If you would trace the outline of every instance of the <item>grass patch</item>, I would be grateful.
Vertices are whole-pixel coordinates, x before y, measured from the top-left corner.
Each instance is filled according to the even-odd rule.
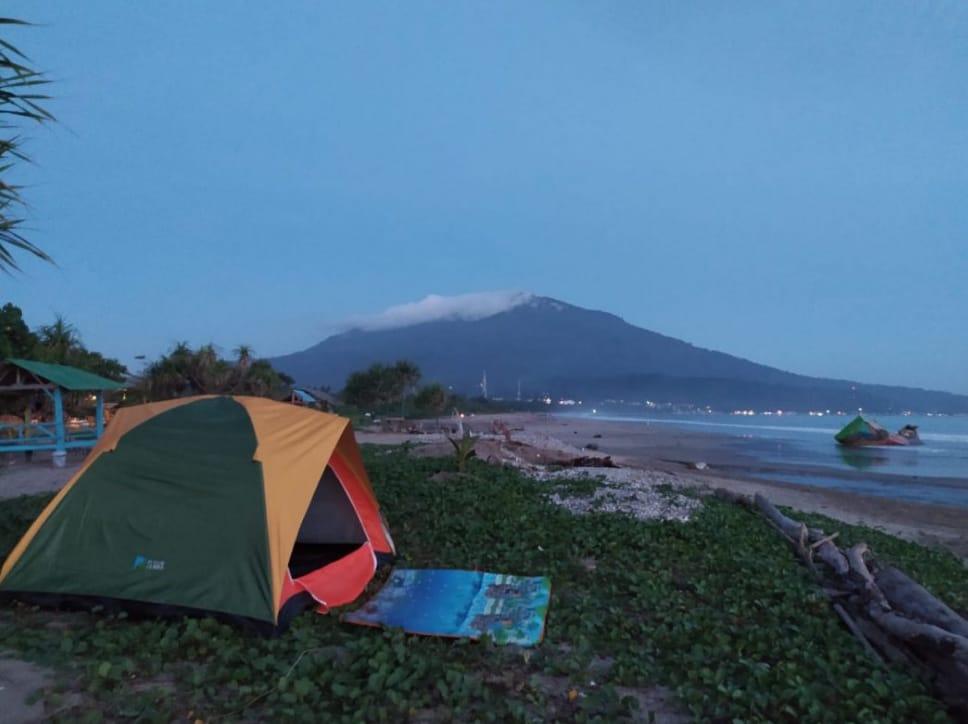
[[[945,715],[922,682],[905,672],[875,665],[846,631],[776,534],[755,515],[739,507],[708,498],[690,523],[642,522],[623,515],[595,514],[579,518],[546,502],[546,493],[562,481],[532,482],[512,470],[470,461],[467,475],[444,482],[429,479],[435,472],[456,470],[454,459],[417,459],[365,449],[366,462],[401,555],[400,566],[475,568],[521,575],[550,575],[553,586],[546,640],[533,650],[430,638],[342,624],[336,616],[303,615],[280,639],[264,640],[210,620],[137,621],[94,614],[57,614],[14,605],[0,607],[0,640],[23,657],[57,667],[62,680],[44,695],[65,720],[108,718],[166,722],[178,718],[319,721],[614,721],[634,712],[628,692],[662,684],[674,690],[685,711],[698,719],[800,721],[946,721]],[[812,518],[810,522],[866,539],[882,559],[891,557],[957,608],[965,609],[968,574],[954,558],[876,533]],[[0,501],[2,558],[50,496]],[[575,482],[574,490],[588,491],[588,482]],[[70,692],[83,692],[83,701],[72,701]]]

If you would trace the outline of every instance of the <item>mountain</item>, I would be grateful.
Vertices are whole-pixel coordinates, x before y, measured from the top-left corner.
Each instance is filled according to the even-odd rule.
[[[634,326],[609,313],[585,309],[546,297],[524,297],[522,303],[482,319],[449,318],[390,329],[371,330],[355,329],[332,336],[303,351],[270,360],[275,368],[294,377],[301,384],[341,389],[349,374],[377,362],[390,363],[405,358],[419,365],[425,381],[437,381],[464,395],[480,394],[480,382],[486,370],[489,396],[514,399],[520,389],[523,398],[542,396],[591,400],[617,399],[685,404],[722,409],[842,410],[968,412],[968,397],[949,393],[809,377],[787,372],[723,353],[696,347],[686,342]]]

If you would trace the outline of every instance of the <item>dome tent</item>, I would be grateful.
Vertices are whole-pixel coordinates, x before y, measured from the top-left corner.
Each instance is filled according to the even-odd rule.
[[[0,569],[0,595],[43,604],[100,604],[152,614],[209,613],[251,623],[268,634],[283,629],[294,614],[316,603],[322,610],[354,601],[371,579],[380,559],[392,559],[394,549],[347,418],[256,397],[201,396],[122,408],[82,466],[32,524]]]

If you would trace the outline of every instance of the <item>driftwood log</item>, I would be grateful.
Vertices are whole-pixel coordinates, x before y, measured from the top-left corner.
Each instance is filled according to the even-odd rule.
[[[757,511],[784,537],[827,595],[833,609],[851,632],[878,661],[888,660],[895,664],[918,667],[931,681],[938,696],[955,720],[968,722],[968,621],[897,568],[879,565],[866,544],[860,543],[843,550],[836,545],[837,533],[829,535],[786,516],[761,495],[756,495],[753,499],[720,489],[714,495]],[[815,557],[825,564],[822,570],[815,565]]]
[[[875,577],[876,583],[894,609],[910,617],[934,624],[962,637],[968,638],[968,622],[942,602],[930,595],[924,588],[894,567],[887,567],[878,571]]]
[[[596,457],[580,456],[560,461],[556,464],[569,467],[601,467],[614,468],[618,467],[612,460],[611,456]]]

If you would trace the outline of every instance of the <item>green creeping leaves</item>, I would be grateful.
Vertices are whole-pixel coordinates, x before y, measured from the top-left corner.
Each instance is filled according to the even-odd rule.
[[[134,621],[120,616],[48,612],[11,604],[0,608],[0,641],[19,656],[54,667],[61,677],[44,694],[46,709],[62,719],[325,721],[617,721],[628,716],[666,721],[670,704],[651,704],[656,685],[675,693],[672,713],[704,720],[787,721],[945,721],[944,714],[923,683],[907,673],[874,665],[829,609],[828,604],[774,533],[754,513],[711,499],[691,523],[644,523],[622,515],[575,516],[548,503],[546,495],[560,485],[591,492],[595,481],[534,482],[514,471],[469,460],[463,484],[445,487],[430,478],[437,472],[456,470],[457,459],[413,459],[399,452],[365,451],[367,466],[401,554],[400,566],[462,568],[551,577],[553,589],[544,643],[530,650],[481,642],[428,638],[341,623],[338,614],[300,616],[284,636],[266,641],[211,620]],[[896,562],[963,612],[968,600],[968,574],[953,557],[877,534],[811,518],[809,522],[867,539],[880,558]],[[43,504],[42,498],[0,501],[0,557],[4,556]]]

